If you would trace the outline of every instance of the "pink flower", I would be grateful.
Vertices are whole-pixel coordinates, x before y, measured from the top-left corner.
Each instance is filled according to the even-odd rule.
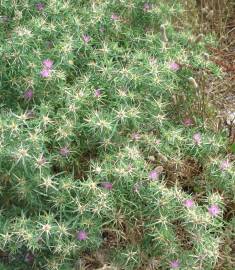
[[[178,71],[180,69],[180,65],[175,62],[171,62],[170,64],[169,62],[169,68],[173,71]]]
[[[183,203],[185,207],[190,208],[194,206],[194,201],[191,199],[186,199]]]
[[[201,137],[200,133],[196,133],[193,135],[193,139],[196,145],[200,145],[201,143]]]
[[[45,4],[40,2],[41,3],[37,3],[36,2],[35,7],[38,11],[42,11],[45,7]]]
[[[26,253],[25,258],[26,259],[24,259],[26,263],[33,263],[34,259],[34,257],[33,253],[29,251],[29,252]]]
[[[149,175],[149,179],[152,180],[157,180],[159,176],[159,173],[155,170],[154,170],[150,172]]]
[[[40,73],[41,77],[45,78],[50,76],[51,72],[51,70],[50,69],[46,69],[44,68]]]
[[[180,265],[179,260],[175,260],[170,262],[170,266],[172,269],[176,269],[180,267]]]
[[[86,44],[87,43],[91,40],[91,37],[88,35],[83,35],[83,40]]]
[[[145,3],[143,9],[145,12],[146,12],[152,9],[153,5],[148,3]]]
[[[101,96],[101,90],[100,89],[96,89],[95,92],[95,97],[97,97],[97,98]]]
[[[53,61],[51,59],[47,59],[43,61],[43,65],[45,69],[51,69],[53,66]]]
[[[139,139],[140,141],[141,135],[138,133],[133,133],[131,136],[132,140],[138,141]]]
[[[69,151],[68,147],[64,146],[66,147],[61,148],[60,150],[60,154],[65,157],[67,157],[70,153],[70,149]]]
[[[31,88],[25,91],[23,96],[24,96],[25,101],[29,101],[32,100],[33,96],[33,91]]]
[[[227,170],[230,166],[231,165],[228,159],[227,159],[223,161],[222,161],[220,165],[220,168],[222,171]]]
[[[212,205],[208,208],[209,215],[210,214],[212,216],[217,216],[220,212],[220,207],[219,209],[218,205],[214,204]]]
[[[117,16],[119,15],[113,14],[111,16],[112,21],[113,19],[114,21],[119,19],[121,17]]]
[[[105,189],[110,190],[112,190],[113,186],[113,184],[109,182],[104,182],[102,184],[101,182],[101,186]]]
[[[193,123],[192,119],[190,118],[185,118],[183,121],[184,126],[186,126],[187,127],[192,125]]]
[[[86,240],[88,236],[87,237],[87,233],[83,230],[81,230],[77,232],[77,240],[82,241]]]

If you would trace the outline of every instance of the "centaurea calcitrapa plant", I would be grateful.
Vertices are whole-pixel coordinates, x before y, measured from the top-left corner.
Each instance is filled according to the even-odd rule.
[[[0,254],[3,269],[71,269],[80,261],[88,267],[86,258],[100,252],[103,259],[93,264],[90,269],[111,265],[115,269],[146,269],[153,263],[156,269],[214,269],[220,255],[220,247],[223,237],[225,199],[233,197],[235,177],[232,158],[226,154],[226,133],[217,134],[208,129],[202,119],[192,112],[191,108],[198,98],[197,72],[201,70],[219,74],[219,69],[203,57],[205,45],[215,42],[211,36],[206,36],[199,42],[193,42],[193,35],[188,29],[176,28],[177,17],[183,16],[183,6],[177,1],[103,0],[99,1],[61,0],[40,1],[28,0],[12,1],[2,0],[0,10],[1,65],[0,172],[1,181]],[[174,98],[180,94],[186,98],[180,105]]]

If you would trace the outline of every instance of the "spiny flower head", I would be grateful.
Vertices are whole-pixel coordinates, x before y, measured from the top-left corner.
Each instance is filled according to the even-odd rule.
[[[194,143],[197,145],[200,145],[201,143],[201,134],[199,133],[195,133],[193,136]]]
[[[149,3],[144,3],[143,11],[144,10],[146,12],[152,9],[153,7],[153,5]]]
[[[178,269],[180,267],[180,263],[179,260],[174,260],[170,262],[170,268],[174,269]]]
[[[34,257],[33,253],[29,251],[29,252],[26,253],[25,258],[26,259],[24,259],[26,263],[33,263],[35,257]]]
[[[170,62],[169,65],[170,70],[174,71],[178,71],[180,69],[180,65],[178,63],[174,62]]]
[[[40,73],[41,77],[46,78],[50,76],[51,72],[51,70],[49,69],[43,69]]]
[[[132,134],[131,135],[132,140],[138,141],[139,139],[140,141],[141,135],[138,133],[136,132]]]
[[[218,205],[214,204],[212,204],[208,209],[209,214],[214,217],[219,215],[220,211],[220,209]]]
[[[91,40],[91,37],[88,35],[86,34],[82,36],[84,42],[87,43]]]
[[[66,146],[63,147],[59,149],[61,150],[59,151],[61,155],[61,156],[65,157],[69,156],[70,152],[69,148]]]
[[[45,4],[41,2],[35,4],[35,8],[39,11],[41,11],[45,8]]]
[[[194,125],[193,124],[193,123],[192,119],[187,117],[188,118],[184,118],[183,121],[183,125],[187,127],[190,126]]]
[[[170,262],[170,267],[173,269],[178,269],[180,267],[180,263],[179,260],[175,260]]]
[[[220,165],[220,169],[223,171],[227,170],[230,166],[231,165],[228,159],[227,159],[223,161],[222,161]]]
[[[119,20],[120,17],[116,14],[113,13],[111,16],[111,19],[114,21]]]
[[[159,176],[159,172],[158,174],[157,170],[152,170],[149,174],[149,179],[152,180],[157,180]]]
[[[27,101],[29,101],[33,99],[33,90],[30,88],[25,91],[23,97],[24,95],[24,100]]]
[[[183,203],[184,206],[188,208],[190,208],[194,206],[194,201],[191,199],[186,199]]]
[[[53,60],[49,59],[45,59],[43,62],[43,64],[44,68],[49,69],[51,69],[53,66]]]
[[[109,182],[104,182],[102,184],[101,182],[101,186],[105,189],[110,190],[112,190],[113,186],[113,184]]]
[[[96,89],[95,92],[95,97],[97,97],[97,98],[101,96],[101,89]]]
[[[82,241],[86,240],[88,238],[87,233],[83,230],[81,230],[77,232],[77,237],[76,235],[77,240]]]

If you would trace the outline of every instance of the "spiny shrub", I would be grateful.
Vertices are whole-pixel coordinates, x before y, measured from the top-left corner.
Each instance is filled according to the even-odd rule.
[[[184,8],[178,1],[153,1],[145,4],[142,0],[104,0],[100,1],[56,0],[38,2],[33,0],[2,0],[0,10],[1,107],[0,126],[0,200],[1,204],[0,227],[0,246],[3,269],[72,269],[76,261],[98,252],[105,253],[105,263],[115,266],[119,269],[146,269],[150,261],[155,261],[155,269],[213,269],[219,257],[223,225],[224,197],[233,197],[235,173],[231,162],[226,154],[226,132],[218,134],[209,129],[201,117],[192,109],[198,99],[198,71],[204,71],[219,74],[219,69],[209,60],[204,58],[205,45],[214,43],[213,37],[209,35],[196,42],[192,33],[186,28],[176,28],[178,18],[184,18]],[[189,183],[186,188],[182,181],[185,177]],[[182,95],[185,102],[177,102]],[[189,169],[188,175],[182,168]]]

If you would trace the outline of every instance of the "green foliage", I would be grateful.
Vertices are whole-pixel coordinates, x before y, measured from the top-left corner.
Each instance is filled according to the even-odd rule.
[[[107,263],[113,263],[122,269],[136,269],[147,264],[149,260],[156,259],[161,269],[174,268],[174,260],[180,263],[180,269],[213,269],[219,257],[222,229],[226,222],[223,218],[226,197],[231,199],[234,194],[235,173],[231,161],[221,169],[222,163],[228,159],[226,155],[227,141],[225,132],[216,134],[206,126],[200,114],[193,109],[198,100],[198,88],[189,81],[190,76],[197,82],[200,71],[219,74],[218,68],[209,60],[204,60],[205,45],[215,41],[209,36],[197,43],[189,40],[195,36],[187,29],[177,30],[177,18],[183,16],[183,6],[173,1],[154,1],[147,6],[142,0],[64,1],[46,0],[41,6],[34,0],[11,1],[2,0],[0,10],[0,16],[7,16],[0,23],[1,86],[0,145],[0,200],[1,204],[0,227],[0,250],[8,255],[8,264],[16,269],[70,269],[76,259],[108,248]],[[168,42],[164,42],[162,30],[165,26]],[[186,175],[185,170],[191,170],[195,164],[194,173]],[[193,191],[189,192],[185,187],[191,185]],[[104,238],[104,232],[108,233],[108,243]],[[185,179],[192,184],[187,185],[181,182]],[[188,118],[192,119],[192,123],[184,122]],[[78,232],[84,232],[82,240]]]

